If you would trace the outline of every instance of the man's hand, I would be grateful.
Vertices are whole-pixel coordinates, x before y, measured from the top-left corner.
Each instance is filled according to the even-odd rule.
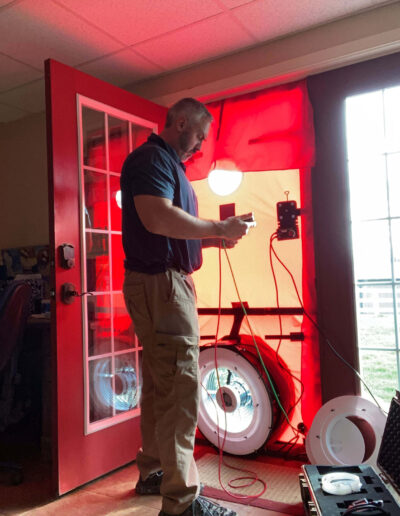
[[[231,249],[235,247],[239,241],[241,239],[237,239],[229,240],[224,239],[221,244],[221,246],[226,248],[227,249]]]
[[[249,213],[242,215],[229,217],[223,221],[220,222],[221,232],[221,238],[227,240],[231,240],[236,241],[248,233],[249,228],[255,225],[253,213]]]

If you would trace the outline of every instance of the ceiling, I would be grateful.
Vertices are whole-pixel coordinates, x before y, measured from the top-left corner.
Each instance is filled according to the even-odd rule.
[[[7,122],[45,110],[43,61],[52,58],[118,86],[122,86],[184,68],[262,44],[266,42],[393,2],[385,0],[12,0],[0,0],[0,122]]]

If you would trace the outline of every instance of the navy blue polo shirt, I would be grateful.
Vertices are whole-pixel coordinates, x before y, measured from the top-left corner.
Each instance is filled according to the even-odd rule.
[[[174,149],[156,134],[152,134],[145,143],[133,151],[126,159],[123,165],[120,182],[122,197],[122,238],[125,255],[125,267],[130,270],[152,274],[163,272],[170,267],[180,268],[190,273],[200,268],[202,262],[201,245],[201,240],[187,240],[170,238],[147,231],[141,222],[137,213],[133,198],[137,195],[150,195],[170,199],[174,205],[195,216],[198,214],[197,199],[193,189],[185,174],[185,168]]]

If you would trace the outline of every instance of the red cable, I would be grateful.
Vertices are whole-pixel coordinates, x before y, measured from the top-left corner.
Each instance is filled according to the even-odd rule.
[[[224,434],[221,447],[218,419],[218,411],[217,414],[217,431],[219,455],[218,476],[221,488],[228,494],[234,498],[240,500],[252,500],[258,498],[264,494],[267,488],[266,483],[261,479],[259,479],[257,474],[252,471],[230,465],[224,460],[223,455],[224,446],[226,441],[227,429],[227,425],[225,401],[221,394],[221,398],[223,409],[225,416],[225,425]],[[234,489],[249,487],[260,481],[264,488],[258,493],[254,495],[236,495],[227,490],[223,484],[221,476],[221,472],[222,464],[231,469],[245,473],[249,473],[252,475],[233,478],[228,482],[228,486]],[[218,369],[217,352],[217,347],[218,337],[221,315],[222,275],[221,244],[219,247],[219,289],[218,312],[216,335],[214,346],[214,354],[215,368],[218,386],[218,389],[221,391]],[[245,484],[233,485],[233,482],[239,481],[242,480],[250,480],[250,482]]]
[[[227,434],[227,425],[225,401],[221,394],[221,400],[223,409],[225,416],[225,427],[222,442],[222,446],[220,440],[220,429],[217,411],[217,434],[219,454],[219,462],[218,475],[221,488],[228,494],[234,498],[242,500],[250,500],[260,497],[266,491],[267,487],[265,482],[259,478],[255,472],[227,464],[223,457],[223,453]],[[257,481],[263,484],[264,488],[260,492],[255,495],[235,495],[227,490],[222,482],[221,473],[222,464],[231,469],[251,474],[251,476],[236,477],[228,482],[228,486],[234,489],[249,487],[255,484]],[[215,368],[219,392],[221,387],[218,370],[217,346],[221,315],[222,276],[221,253],[221,245],[219,248],[219,288],[218,313],[216,335],[214,346],[214,354]],[[270,239],[270,248],[269,253],[271,269],[275,286],[277,307],[279,308],[279,292],[274,268],[272,258],[272,253],[289,274],[293,282],[297,296],[302,306],[301,299],[294,279],[291,273],[277,255],[273,247],[272,242],[277,236],[275,232]],[[301,393],[299,397],[292,407],[288,410],[288,414],[293,411],[302,398],[304,391],[304,385],[301,380],[288,370],[280,361],[279,352],[282,340],[280,339],[275,353],[278,365],[301,385]],[[233,483],[241,480],[250,480],[250,482],[233,486]],[[281,336],[283,331],[281,315],[279,313],[279,326]],[[298,429],[290,425],[297,433],[292,439],[296,439],[296,443],[300,433]]]

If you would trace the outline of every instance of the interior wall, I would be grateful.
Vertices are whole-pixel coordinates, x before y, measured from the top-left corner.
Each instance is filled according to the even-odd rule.
[[[0,234],[0,249],[31,245],[49,244],[49,236],[47,178],[47,168],[45,114],[33,115],[20,120],[0,125],[0,147],[1,163],[0,186],[0,219],[2,223]]]
[[[313,76],[308,79],[310,99],[313,106],[316,140],[316,165],[312,172],[312,192],[313,200],[317,303],[318,309],[318,319],[334,346],[347,361],[357,368],[358,361],[352,249],[351,238],[349,193],[346,156],[345,121],[345,98],[351,95],[364,93],[400,84],[400,53],[392,55]],[[349,394],[359,394],[359,382],[352,371],[339,361],[330,350],[325,340],[320,338],[320,349],[322,390],[323,403],[337,396]]]

